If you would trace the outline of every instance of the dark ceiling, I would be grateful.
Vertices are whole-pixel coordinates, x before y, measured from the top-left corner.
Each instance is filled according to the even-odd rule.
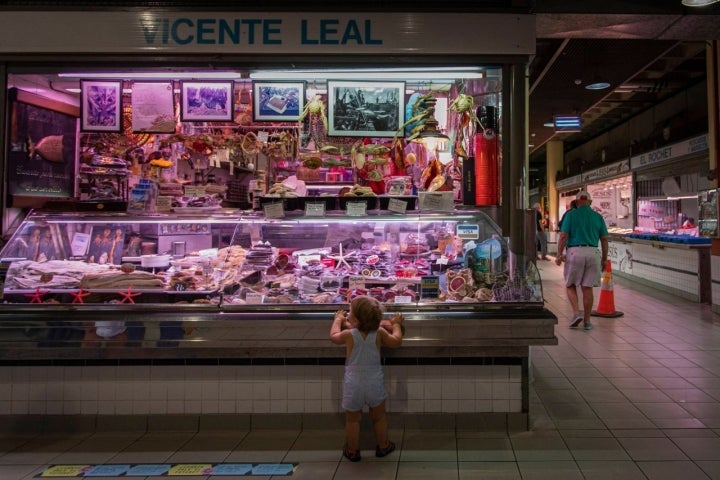
[[[720,3],[708,7],[692,9],[681,6],[680,1],[662,0],[651,2],[578,1],[547,0],[536,2],[537,30],[537,49],[529,67],[530,81],[529,117],[530,149],[530,162],[535,172],[544,170],[546,141],[562,140],[566,151],[578,146],[624,122],[665,99],[685,90],[706,78],[706,41],[720,39]],[[582,131],[575,133],[555,133],[554,129],[542,126],[556,115],[577,114],[582,116]],[[594,91],[585,89],[585,85],[596,78],[603,78],[611,84],[609,89]],[[574,2],[576,10],[569,10]]]

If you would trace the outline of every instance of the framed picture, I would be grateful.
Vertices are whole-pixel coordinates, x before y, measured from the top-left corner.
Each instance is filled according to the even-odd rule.
[[[393,137],[404,122],[404,106],[405,82],[349,81],[328,81],[328,104],[329,136]]]
[[[253,82],[253,117],[254,121],[297,121],[305,106],[305,82]]]
[[[122,132],[122,80],[81,80],[81,132]]]
[[[234,83],[230,81],[194,81],[181,83],[181,121],[215,121],[224,122],[233,120],[233,89]]]
[[[71,198],[75,196],[77,132],[80,114],[79,106],[70,105],[11,87],[8,91],[8,111],[7,140],[5,148],[7,193],[12,196],[12,206],[25,206],[29,196],[38,199],[38,209],[44,202],[43,198]]]
[[[173,81],[163,82],[134,82],[132,86],[131,102],[132,106],[132,132],[160,133],[174,133],[175,127]]]

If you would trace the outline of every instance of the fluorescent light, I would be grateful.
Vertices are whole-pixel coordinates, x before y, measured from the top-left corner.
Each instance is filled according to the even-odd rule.
[[[682,5],[692,7],[700,7],[710,5],[714,3],[716,3],[720,0],[682,0]]]
[[[696,195],[676,196],[667,196],[666,199],[669,200],[691,199],[697,199],[697,193]]]
[[[243,75],[239,72],[227,71],[208,71],[186,72],[139,72],[127,71],[125,72],[67,72],[59,73],[57,77],[72,78],[113,79],[125,79],[129,80],[138,79],[221,79],[225,80],[232,79],[241,79]]]
[[[472,79],[485,78],[485,73],[478,68],[448,67],[444,68],[423,69],[419,68],[397,69],[344,69],[322,70],[261,70],[250,73],[249,78],[259,80],[277,80],[282,79],[309,80],[332,79],[336,78],[349,79],[368,79],[372,80],[381,79],[433,80],[444,80],[451,83],[454,79]]]
[[[601,90],[606,89],[610,87],[610,83],[605,81],[599,80],[586,85],[584,89],[593,90]]]

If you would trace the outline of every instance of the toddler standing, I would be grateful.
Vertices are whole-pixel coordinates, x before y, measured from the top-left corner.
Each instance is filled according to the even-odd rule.
[[[383,457],[395,450],[395,444],[388,439],[385,406],[387,395],[384,384],[384,377],[381,361],[380,350],[382,346],[397,348],[402,344],[402,327],[403,317],[401,313],[395,313],[390,320],[392,333],[380,326],[384,312],[381,303],[370,296],[358,296],[351,302],[349,316],[342,310],[336,312],[330,333],[331,342],[346,346],[346,359],[344,377],[342,407],[345,411],[346,422],[345,427],[346,443],[342,454],[351,461],[356,462],[361,460],[359,446],[360,424],[363,406],[368,405],[377,445],[375,453],[376,457]]]

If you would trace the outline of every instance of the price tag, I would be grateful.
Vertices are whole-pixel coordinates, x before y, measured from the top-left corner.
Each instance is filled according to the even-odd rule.
[[[284,218],[284,207],[282,202],[278,202],[276,203],[272,203],[263,205],[264,214],[266,218]]]
[[[158,196],[156,200],[156,210],[159,212],[164,212],[171,211],[172,207],[172,201],[173,197],[169,196]]]
[[[453,192],[420,192],[420,207],[422,210],[451,211],[454,209],[453,196]]]
[[[388,208],[389,211],[403,214],[406,213],[408,202],[394,198],[389,199]]]
[[[313,203],[315,202],[307,202],[305,205],[305,217],[321,217],[325,216],[325,203],[323,202]]]
[[[397,304],[405,304],[412,303],[412,297],[408,295],[399,295],[394,297],[394,303]]]
[[[348,280],[348,287],[352,290],[360,288],[365,288],[365,278],[361,276],[350,276]]]
[[[346,216],[365,216],[366,214],[367,202],[348,202],[346,205]]]
[[[421,298],[438,298],[439,294],[439,276],[422,276],[421,279]]]
[[[193,198],[197,197],[201,197],[206,194],[206,190],[205,186],[193,185],[185,185],[184,188],[185,196]]]
[[[255,292],[248,292],[246,295],[246,304],[250,304],[255,305],[264,303],[263,302],[263,295],[259,293]]]
[[[257,138],[258,142],[265,143],[267,143],[269,138],[269,132],[267,131],[260,131],[258,132],[257,133]]]
[[[449,260],[446,256],[443,255],[437,259],[436,264],[441,265],[447,265]]]

